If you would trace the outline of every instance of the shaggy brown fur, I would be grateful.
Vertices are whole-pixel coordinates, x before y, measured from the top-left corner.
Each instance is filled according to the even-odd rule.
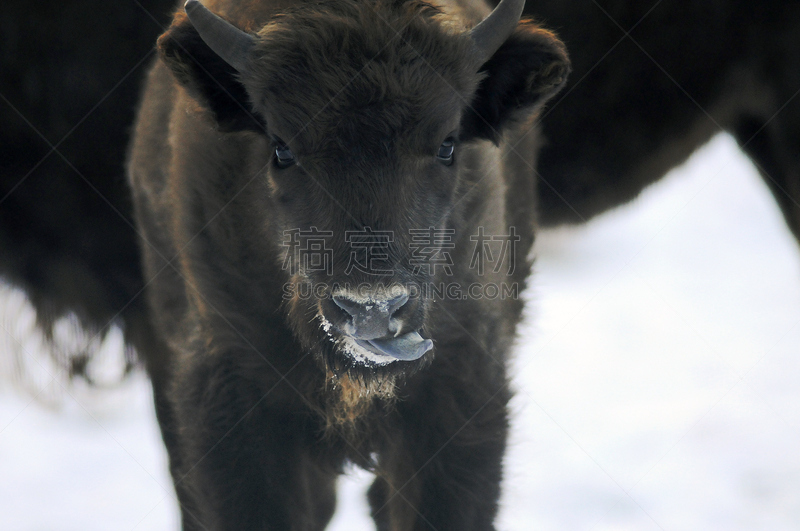
[[[396,397],[396,384],[395,379],[373,380],[356,379],[347,374],[337,375],[329,371],[327,375],[327,386],[326,393],[331,397],[323,413],[327,420],[327,431],[336,432],[341,429],[351,434],[355,434],[359,421],[367,416],[375,400],[381,401],[385,405],[391,406]]]

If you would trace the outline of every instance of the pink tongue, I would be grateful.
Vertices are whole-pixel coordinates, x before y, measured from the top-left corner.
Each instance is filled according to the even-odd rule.
[[[369,345],[370,349],[383,355],[406,361],[416,360],[433,348],[433,342],[429,339],[424,339],[416,332],[411,332],[398,337],[391,338],[364,340],[357,341],[364,346]]]

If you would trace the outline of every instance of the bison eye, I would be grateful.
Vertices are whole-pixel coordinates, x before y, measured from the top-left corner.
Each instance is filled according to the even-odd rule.
[[[276,163],[279,168],[286,168],[290,166],[296,162],[295,157],[289,147],[282,143],[277,143],[275,150],[276,159]]]
[[[437,155],[438,160],[448,166],[452,164],[453,160],[454,150],[455,146],[455,142],[453,138],[447,138],[440,146]]]

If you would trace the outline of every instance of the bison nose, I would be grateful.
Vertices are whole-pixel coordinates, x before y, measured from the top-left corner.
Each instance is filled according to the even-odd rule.
[[[349,319],[342,327],[346,333],[354,338],[367,340],[387,337],[396,335],[402,327],[402,322],[394,316],[409,300],[408,292],[391,298],[383,298],[379,299],[373,298],[358,300],[345,294],[339,294],[332,297],[335,304],[349,315]]]

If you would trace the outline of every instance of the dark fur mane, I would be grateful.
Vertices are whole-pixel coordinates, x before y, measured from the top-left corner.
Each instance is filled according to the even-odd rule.
[[[251,94],[260,94],[264,100],[254,102],[257,109],[263,105],[270,126],[298,138],[306,151],[320,153],[349,151],[356,145],[364,152],[373,147],[362,144],[365,137],[377,142],[390,142],[412,128],[435,134],[434,125],[458,112],[474,91],[475,76],[465,76],[464,61],[468,60],[471,43],[458,23],[436,8],[424,2],[394,0],[360,3],[333,0],[289,9],[276,16],[260,33],[261,41],[255,54],[259,65],[243,79]],[[447,101],[436,116],[426,114],[433,101]],[[461,96],[461,101],[452,94],[454,88]],[[413,144],[419,144],[421,139],[408,139]]]

